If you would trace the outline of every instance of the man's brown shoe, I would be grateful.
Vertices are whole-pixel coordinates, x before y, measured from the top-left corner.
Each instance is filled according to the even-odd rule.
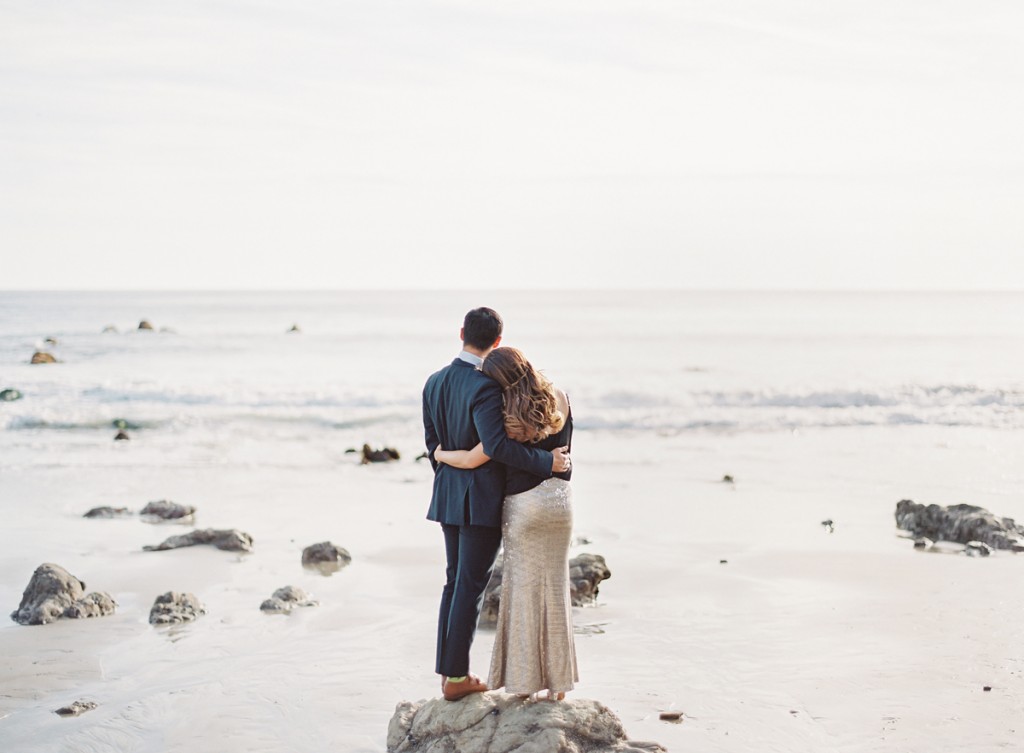
[[[446,681],[443,688],[443,697],[449,701],[455,701],[473,693],[484,692],[488,690],[487,686],[477,677],[470,675],[464,681],[457,683]]]

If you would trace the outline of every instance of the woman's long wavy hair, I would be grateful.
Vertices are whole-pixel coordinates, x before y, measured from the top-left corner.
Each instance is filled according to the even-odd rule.
[[[500,347],[493,350],[484,361],[481,368],[484,373],[495,380],[503,389],[505,429],[509,437],[519,442],[537,442],[561,430],[565,422],[565,416],[559,411],[552,383],[533,367],[518,349],[510,347]]]

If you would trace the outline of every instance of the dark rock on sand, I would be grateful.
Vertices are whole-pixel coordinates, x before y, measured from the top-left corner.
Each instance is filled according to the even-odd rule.
[[[429,460],[429,454],[425,452],[419,455],[415,458],[415,462],[417,462],[417,463],[422,460],[427,459]]]
[[[151,331],[155,329],[152,324],[147,320],[141,320],[137,328],[139,330],[147,330]]]
[[[107,519],[128,516],[132,514],[128,508],[120,507],[117,508],[109,506],[99,506],[91,509],[82,516],[86,518],[98,518]]]
[[[727,474],[722,477],[722,482],[724,483],[728,483],[730,484],[735,483],[734,478],[732,475]]]
[[[260,609],[266,613],[287,614],[297,607],[305,607],[318,606],[319,602],[310,598],[304,590],[293,586],[286,586],[276,590],[271,597],[261,604]]]
[[[895,517],[898,528],[912,532],[917,537],[926,537],[935,541],[946,541],[965,544],[976,541],[986,544],[994,549],[1024,551],[1024,526],[1018,524],[1011,518],[1000,518],[980,507],[964,504],[943,507],[938,505],[922,505],[909,500],[901,500],[896,507]]]
[[[98,704],[91,701],[85,701],[79,700],[67,706],[55,710],[55,713],[63,717],[76,717],[86,712],[98,708]]]
[[[126,441],[130,440],[130,437],[126,431],[122,430],[115,435],[114,440],[117,441]]]
[[[675,711],[669,712],[661,712],[659,715],[659,720],[677,723],[681,723],[683,719],[683,712]]]
[[[253,552],[253,540],[250,535],[235,529],[202,529],[181,535],[171,536],[159,545],[142,547],[144,551],[161,551],[199,545],[211,545],[219,549],[228,551]]]
[[[50,364],[58,362],[56,358],[50,353],[42,351],[38,351],[33,354],[30,363],[33,364]]]
[[[569,560],[570,598],[573,606],[584,606],[593,604],[598,595],[600,582],[610,578],[611,574],[602,556],[591,554],[581,554]],[[480,620],[480,625],[491,626],[496,625],[500,604],[500,589],[503,573],[503,556],[499,555],[484,594]]]
[[[599,592],[598,587],[601,581],[610,579],[611,573],[602,556],[591,554],[581,554],[569,560],[569,573],[571,589],[571,597],[573,606],[583,606],[593,604]]]
[[[154,625],[160,625],[173,624],[194,621],[207,612],[195,594],[169,591],[157,597],[154,603],[149,616],[149,622]]]
[[[302,563],[304,567],[317,570],[326,575],[339,571],[350,563],[352,559],[350,553],[345,549],[336,545],[329,541],[325,541],[306,547],[302,553]]]
[[[359,452],[360,451],[355,448],[347,448],[344,452],[344,454],[355,454]]]
[[[171,521],[184,523],[191,522],[196,511],[196,507],[183,505],[167,500],[150,501],[139,513],[147,522]]]
[[[364,444],[362,448],[362,464],[394,461],[400,459],[400,455],[398,451],[392,448],[372,449],[368,444]]]
[[[831,519],[828,519],[821,521],[821,526],[827,530],[830,534],[834,532],[834,521]]]
[[[533,702],[500,692],[475,693],[455,703],[438,698],[414,703],[405,700],[398,704],[389,725],[386,745],[388,753],[436,752],[444,753],[664,753],[665,749],[656,743],[629,741],[621,722],[611,710],[594,700],[576,699],[559,702]]]
[[[0,401],[9,402],[21,399],[23,395],[19,390],[13,389],[5,389],[0,392]]]
[[[23,625],[45,624],[61,619],[74,619],[105,616],[114,613],[117,604],[109,594],[100,592],[85,594],[85,584],[60,566],[49,563],[45,563],[36,569],[24,593],[18,609],[10,615],[13,620]]]
[[[301,333],[301,330],[298,324],[293,324],[291,328],[286,332],[290,333]]]

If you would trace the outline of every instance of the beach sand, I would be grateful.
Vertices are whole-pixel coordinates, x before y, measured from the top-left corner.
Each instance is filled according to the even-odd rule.
[[[575,610],[581,680],[573,696],[598,699],[620,716],[631,739],[658,741],[672,751],[995,751],[1013,747],[1024,724],[1024,606],[1017,586],[1024,560],[1006,553],[974,560],[956,552],[919,552],[894,529],[895,502],[978,503],[999,514],[1024,518],[1022,436],[1000,430],[907,426],[653,437],[580,430],[574,443],[575,533],[593,542],[572,549],[603,554],[612,572],[595,607]],[[8,470],[3,480],[4,547],[0,557],[0,605],[12,612],[36,565],[52,561],[119,601],[116,616],[35,627],[0,625],[0,749],[20,753],[52,751],[384,751],[387,724],[397,702],[437,696],[439,680],[432,674],[437,602],[444,575],[441,534],[424,516],[430,492],[430,468],[409,460],[419,451],[415,435],[402,438],[403,461],[366,467],[338,451],[335,466],[261,462],[244,469],[186,462],[187,451],[160,447],[156,436],[122,452],[121,465],[62,462]],[[79,516],[99,503],[140,507],[160,497],[198,506],[199,527],[236,527],[255,536],[255,553],[243,556],[203,547],[149,554],[140,549],[185,529],[128,519],[87,521]],[[166,590],[192,591],[209,611],[194,624],[158,630],[146,622],[154,598]],[[327,538],[352,552],[352,565],[328,578],[300,567],[301,548]],[[286,616],[264,616],[257,607],[273,590],[288,583],[304,588],[322,603]],[[493,633],[480,631],[473,649],[474,670],[485,672]],[[79,718],[59,719],[52,711],[79,698],[100,704]],[[337,447],[280,447],[282,458],[329,454]],[[681,725],[657,720],[667,709],[684,712]]]

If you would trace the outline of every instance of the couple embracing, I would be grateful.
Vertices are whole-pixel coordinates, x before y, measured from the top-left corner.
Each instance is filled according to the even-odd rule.
[[[572,523],[570,480],[572,419],[567,396],[548,381],[514,348],[499,347],[504,322],[492,308],[478,308],[467,313],[461,333],[464,349],[452,363],[429,377],[423,391],[423,416],[427,449],[435,474],[428,519],[441,523],[447,556],[446,579],[440,604],[436,666],[445,699],[454,701],[471,694],[499,688],[526,697],[548,690],[548,698],[560,700],[578,679],[573,638],[567,562]],[[469,656],[485,587],[504,539],[504,561],[498,620],[488,683],[469,673]]]

